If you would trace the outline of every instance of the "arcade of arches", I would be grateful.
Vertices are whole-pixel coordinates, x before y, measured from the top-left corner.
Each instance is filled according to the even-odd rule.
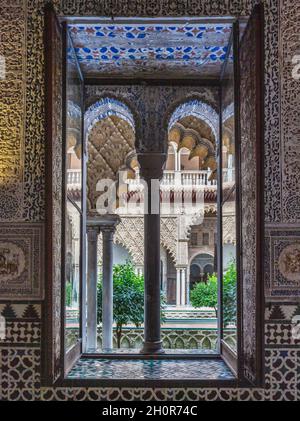
[[[198,281],[206,279],[206,274],[217,270],[214,256],[217,234],[216,220],[217,204],[217,186],[215,172],[215,134],[207,123],[201,119],[201,108],[204,102],[199,102],[197,117],[194,110],[185,112],[190,114],[178,119],[169,130],[169,138],[168,155],[160,186],[166,195],[171,193],[180,194],[183,190],[190,195],[198,191],[204,191],[204,220],[197,224],[197,214],[202,210],[196,207],[190,216],[174,214],[174,212],[164,213],[161,218],[161,235],[162,265],[164,269],[162,275],[162,285],[167,297],[167,303],[182,306],[188,306],[190,284],[195,282],[195,275],[190,275],[190,270],[198,255],[200,259]],[[113,115],[98,121],[91,130],[88,139],[89,156],[88,169],[88,197],[89,203],[95,203],[97,198],[93,197],[96,187],[97,181],[107,178],[117,179],[119,171],[127,171],[130,195],[137,194],[142,190],[139,181],[139,172],[137,158],[134,148],[134,129],[129,122]],[[114,241],[119,247],[114,247],[114,262],[123,263],[128,259],[132,261],[138,270],[143,271],[144,253],[144,238],[143,215],[127,212],[123,215],[120,209],[121,222],[116,226]],[[232,197],[232,205],[228,211],[224,235],[226,239],[225,252],[230,260],[230,252],[235,243],[234,204],[234,197]],[[224,148],[224,158],[228,163],[228,189],[234,182],[234,170],[232,166],[232,155]],[[181,289],[175,286],[184,272],[186,293],[184,298],[175,294]],[[203,158],[209,149],[212,158],[208,158],[203,163]],[[114,99],[108,97],[104,99],[109,101],[113,110]],[[70,177],[77,171],[70,168]],[[76,184],[70,186],[76,193]],[[182,104],[188,109],[190,102]],[[120,246],[127,252],[120,253]],[[208,166],[211,159],[212,167]],[[98,247],[101,249],[101,240]]]

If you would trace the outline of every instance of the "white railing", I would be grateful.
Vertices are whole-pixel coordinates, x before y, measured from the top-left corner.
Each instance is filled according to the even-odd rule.
[[[187,171],[181,172],[181,184],[185,186],[186,185],[190,186],[191,185],[197,185],[201,186],[216,185],[216,180],[209,180],[211,173],[210,171],[206,171],[202,170],[203,171]]]
[[[176,184],[177,179],[175,171],[167,171],[165,170],[163,174],[163,177],[161,181],[161,185],[165,186],[174,185]],[[175,179],[176,177],[176,181]]]
[[[81,186],[82,174],[81,169],[69,169],[71,170],[67,170],[67,181],[68,187],[72,187],[74,188],[78,186]]]
[[[213,186],[217,184],[217,180],[209,180],[211,172],[209,171],[179,171],[165,170],[162,177],[161,184],[162,188],[170,188],[186,186],[187,187]],[[128,180],[129,190],[139,190],[142,186],[139,175],[138,173],[136,177],[137,178]]]
[[[162,177],[161,185],[164,187],[171,186],[169,187],[180,186],[215,186],[218,182],[215,180],[209,180],[210,174],[211,176],[211,171],[201,170],[202,171],[192,170],[180,170],[182,171],[165,170]],[[81,185],[82,176],[81,169],[72,169],[67,171],[67,180],[69,188],[75,188]],[[223,182],[233,182],[235,177],[235,173],[234,169],[223,169]],[[141,187],[140,178],[138,173],[136,177],[137,178],[128,180],[128,184],[130,185],[130,191],[135,187]]]
[[[209,186],[216,185],[216,180],[209,180],[211,173],[210,171],[200,170],[202,171],[193,170],[171,171],[164,171],[162,182],[161,181],[162,186],[174,186],[178,185],[183,186]]]

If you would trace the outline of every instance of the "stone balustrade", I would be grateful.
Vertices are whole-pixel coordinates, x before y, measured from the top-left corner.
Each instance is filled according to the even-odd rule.
[[[164,349],[190,349],[216,350],[218,334],[217,329],[185,328],[161,328],[161,335]],[[123,329],[121,341],[121,349],[141,349],[143,342],[143,328],[127,327]],[[236,329],[225,329],[224,334],[224,341],[234,348],[236,345]],[[67,329],[67,343],[74,340],[74,339],[78,334],[78,329],[72,328]],[[98,328],[98,347],[100,350],[102,346],[101,339],[101,328]],[[113,343],[114,349],[117,346],[116,335],[115,329],[114,328]]]

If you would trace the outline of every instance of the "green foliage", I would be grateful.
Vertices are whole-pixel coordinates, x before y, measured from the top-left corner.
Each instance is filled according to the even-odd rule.
[[[72,286],[71,282],[67,281],[66,283],[65,290],[65,302],[67,307],[71,307],[72,305]]]
[[[203,282],[198,282],[191,291],[190,298],[191,304],[195,307],[210,307],[215,309],[217,315],[217,308],[218,284],[216,275],[212,274],[207,278],[207,283]]]
[[[236,292],[236,286],[237,278],[236,265],[234,261],[232,260],[229,265],[227,270],[223,276],[223,320],[224,328],[230,324],[236,324],[237,299]]]
[[[236,266],[235,262],[232,260],[223,276],[223,317],[224,327],[225,327],[232,323],[236,324],[236,307],[237,303],[236,298],[236,278],[237,280]],[[209,307],[214,308],[217,316],[218,292],[218,284],[216,275],[213,274],[208,277],[207,283],[201,282],[197,283],[191,291],[191,304],[195,307]]]
[[[129,260],[124,264],[118,264],[113,266],[113,315],[116,326],[116,330],[118,343],[119,348],[122,334],[122,327],[132,323],[137,327],[141,326],[144,320],[144,277],[136,274],[133,265]],[[98,303],[97,312],[97,320],[99,324],[102,320],[102,276],[100,276],[100,282],[98,283],[97,294]],[[162,298],[162,308],[164,305],[164,301]],[[163,310],[162,312],[162,320],[164,317]]]

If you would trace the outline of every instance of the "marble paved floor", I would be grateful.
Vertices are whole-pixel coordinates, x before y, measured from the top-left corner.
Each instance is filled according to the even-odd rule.
[[[189,379],[214,380],[231,380],[235,378],[229,369],[223,361],[218,359],[180,360],[171,359],[169,360],[151,360],[99,359],[81,358],[73,367],[68,376],[69,379],[122,379],[171,380],[178,379],[182,380]]]

